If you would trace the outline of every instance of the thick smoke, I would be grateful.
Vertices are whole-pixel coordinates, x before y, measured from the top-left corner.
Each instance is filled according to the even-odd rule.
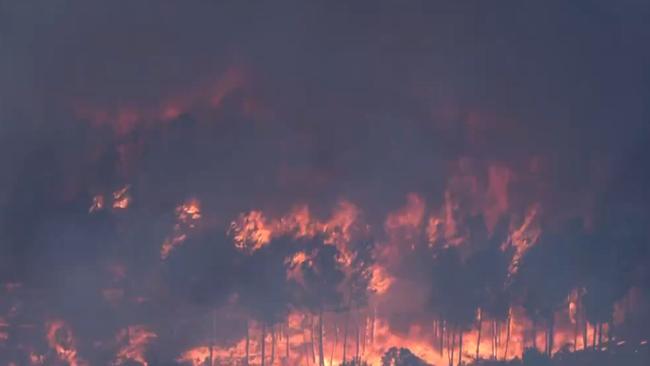
[[[393,346],[386,359],[417,357],[401,347],[408,347],[427,362],[447,362],[449,341],[466,343],[463,356],[519,356],[525,346],[538,345],[550,354],[569,344],[582,349],[602,338],[640,340],[648,337],[648,206],[648,130],[650,7],[639,0],[561,4],[458,2],[311,4],[176,3],[63,1],[45,4],[11,1],[0,2],[0,283],[0,362],[21,364],[199,364],[205,357],[241,360],[248,353],[252,363],[285,361],[300,364],[365,357],[375,362]],[[512,331],[490,349],[493,326]]]

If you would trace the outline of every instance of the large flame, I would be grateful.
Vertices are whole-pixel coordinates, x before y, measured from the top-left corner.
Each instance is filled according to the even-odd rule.
[[[59,360],[66,362],[71,366],[85,366],[88,364],[79,357],[76,347],[76,341],[70,329],[63,320],[53,320],[48,323],[46,329],[46,337],[49,345],[55,352]]]
[[[150,364],[146,361],[145,354],[146,348],[157,336],[154,332],[150,331],[146,326],[140,325],[133,326],[129,326],[126,328],[119,331],[116,338],[118,344],[121,344],[120,348],[117,353],[113,365],[122,365],[130,361],[138,363],[143,366],[147,366]]]
[[[175,211],[176,219],[176,223],[173,228],[173,234],[164,241],[161,247],[160,256],[162,260],[165,260],[175,248],[183,244],[187,237],[189,231],[195,229],[202,216],[201,213],[200,202],[195,199],[191,199],[178,206]]]

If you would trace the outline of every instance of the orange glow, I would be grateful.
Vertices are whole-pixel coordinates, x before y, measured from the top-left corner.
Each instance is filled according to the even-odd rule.
[[[143,366],[149,366],[144,356],[147,347],[157,336],[156,334],[149,330],[145,326],[139,325],[134,326],[129,326],[126,328],[119,331],[116,338],[118,344],[122,344],[116,355],[114,365],[122,365],[130,361],[139,363]]]
[[[129,194],[129,187],[128,185],[112,193],[113,199],[113,206],[112,204],[113,209],[124,209],[128,208],[131,201],[131,198]]]
[[[240,67],[232,66],[225,70],[222,74],[208,82],[173,95],[169,98],[163,99],[147,105],[135,105],[128,103],[108,108],[91,104],[82,100],[76,101],[73,107],[76,115],[80,119],[89,121],[95,127],[110,126],[118,137],[130,134],[139,127],[149,126],[155,123],[163,123],[168,122],[191,110],[215,110],[221,108],[224,98],[233,92],[244,88],[247,84],[247,76],[245,70]],[[256,117],[265,117],[269,113],[251,113],[251,107],[250,102],[246,103],[242,102],[241,109],[246,115]]]
[[[387,272],[385,269],[377,264],[372,265],[372,273],[370,285],[370,290],[374,292],[379,295],[385,294],[392,284],[393,284],[394,280]]]
[[[66,362],[71,366],[84,366],[88,364],[80,358],[76,349],[76,342],[70,329],[62,320],[55,320],[48,323],[46,327],[46,336],[49,346],[55,351],[58,358],[62,361]]]
[[[102,210],[104,207],[104,196],[102,195],[97,195],[93,197],[93,201],[89,209],[89,213],[90,213]]]
[[[312,216],[307,205],[298,205],[288,214],[276,219],[267,219],[263,212],[256,210],[241,214],[237,219],[231,222],[227,233],[232,237],[235,247],[240,250],[252,253],[266,245],[274,238],[284,235],[291,235],[297,238],[307,238],[322,234],[326,244],[334,245],[339,249],[340,255],[339,261],[344,264],[350,264],[353,255],[348,247],[355,224],[359,216],[359,209],[351,203],[346,201],[340,201],[329,219],[322,221]]]
[[[539,226],[538,220],[540,209],[539,205],[532,205],[528,211],[521,225],[513,230],[510,235],[509,240],[502,245],[503,250],[507,249],[509,246],[514,247],[515,251],[509,266],[509,276],[515,275],[518,270],[520,262],[525,253],[535,244],[536,244],[541,234],[541,229]]]
[[[160,255],[162,260],[165,260],[171,253],[174,249],[183,244],[183,243],[187,238],[188,232],[196,228],[202,216],[199,200],[194,199],[190,199],[177,207],[175,211],[176,219],[176,223],[173,228],[173,234],[164,241],[161,247]]]

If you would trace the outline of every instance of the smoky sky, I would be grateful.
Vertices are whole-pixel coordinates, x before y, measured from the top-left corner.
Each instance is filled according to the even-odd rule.
[[[23,282],[49,288],[48,299],[64,310],[74,304],[97,308],[107,306],[90,289],[110,283],[95,267],[113,258],[132,258],[142,278],[138,286],[156,287],[169,274],[181,289],[194,280],[188,270],[202,254],[182,254],[160,278],[149,278],[147,268],[157,265],[159,245],[172,228],[175,205],[197,196],[221,233],[207,239],[225,244],[225,227],[240,212],[258,208],[281,214],[300,202],[310,204],[316,214],[326,215],[341,198],[360,205],[367,222],[381,228],[387,212],[403,206],[407,193],[420,193],[429,205],[440,205],[451,174],[470,173],[487,180],[487,164],[507,165],[519,178],[509,188],[513,207],[541,200],[549,211],[568,216],[584,205],[603,221],[614,207],[646,221],[650,202],[648,165],[650,78],[650,4],[643,0],[548,2],[429,1],[273,2],[252,5],[244,2],[64,1],[35,2],[0,0],[0,206],[0,260],[2,280]],[[129,183],[134,201],[133,211],[118,219],[87,216],[93,194],[112,191]],[[231,251],[203,255],[220,257],[219,266],[206,263],[202,279],[238,260]],[[135,228],[119,246],[114,229],[125,221]],[[124,133],[116,116],[122,110],[136,111]],[[219,296],[200,291],[184,295],[201,304]],[[179,104],[179,112],[168,118],[157,112],[167,102]],[[167,316],[178,304],[171,294],[157,316]],[[108,111],[105,123],[94,121],[99,112]],[[218,291],[227,292],[227,278],[219,282]]]

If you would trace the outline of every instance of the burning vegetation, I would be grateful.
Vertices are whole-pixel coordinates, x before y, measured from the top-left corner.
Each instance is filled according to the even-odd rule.
[[[391,5],[296,5],[296,9],[263,5],[264,20],[248,5],[171,5],[155,10],[139,5],[94,5],[73,1],[62,8],[6,5],[10,19],[0,29],[12,56],[0,66],[18,74],[16,78],[0,74],[0,156],[4,165],[0,186],[0,364],[16,366],[173,365],[218,366],[635,365],[650,363],[650,216],[647,90],[637,73],[650,68],[645,44],[650,35],[643,6],[626,2],[577,10],[571,5],[457,5],[428,5],[421,9]]]

